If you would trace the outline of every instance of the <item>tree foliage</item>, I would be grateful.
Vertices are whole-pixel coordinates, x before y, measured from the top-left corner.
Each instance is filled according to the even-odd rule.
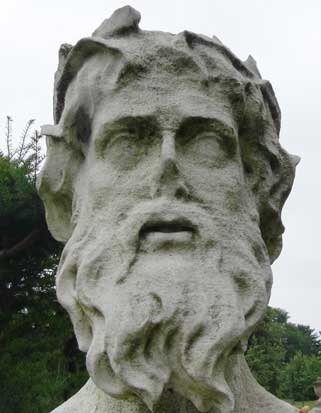
[[[289,322],[289,316],[287,312],[283,310],[275,308],[268,308],[264,319],[258,326],[255,332],[250,339],[249,344],[249,348],[246,355],[248,363],[260,384],[277,396],[282,398],[298,400],[311,400],[313,397],[313,388],[312,384],[317,377],[321,375],[321,340],[320,335],[308,326],[298,325]]]
[[[69,320],[55,298],[54,276],[62,246],[52,239],[46,225],[43,207],[35,187],[36,176],[43,158],[40,146],[40,134],[36,131],[31,131],[34,120],[28,121],[21,135],[18,145],[14,149],[12,141],[12,120],[7,116],[4,149],[0,154],[0,349],[0,384],[1,388],[0,403],[0,413],[12,413],[47,412],[61,403],[79,388],[87,377],[82,356],[77,350]]]
[[[286,394],[292,399],[297,399],[297,395],[300,395],[300,400],[313,400],[315,397],[313,389],[311,385],[321,373],[321,358],[314,355],[304,355],[300,352],[297,352],[289,363],[286,364],[282,370],[281,393]]]

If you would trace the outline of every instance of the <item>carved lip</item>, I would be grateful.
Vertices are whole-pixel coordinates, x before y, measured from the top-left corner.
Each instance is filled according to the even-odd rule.
[[[156,234],[154,233],[163,234],[168,234],[168,236],[181,233],[188,233],[192,235],[197,232],[197,228],[192,222],[185,218],[181,218],[167,219],[152,219],[145,223],[141,228],[139,232],[139,238],[143,239],[147,238],[151,234]]]

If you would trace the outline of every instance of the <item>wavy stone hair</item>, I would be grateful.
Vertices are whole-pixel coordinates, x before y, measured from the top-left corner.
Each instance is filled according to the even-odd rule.
[[[91,37],[82,39],[73,47],[69,45],[62,45],[59,52],[59,64],[55,77],[54,114],[55,126],[43,126],[43,134],[47,135],[48,156],[38,181],[39,192],[45,204],[49,227],[56,239],[66,242],[72,233],[72,223],[73,183],[83,159],[79,146],[64,130],[65,97],[69,87],[86,62],[92,57],[98,54],[103,54],[109,58],[122,60],[122,68],[116,75],[116,82],[121,86],[143,75],[157,66],[157,62],[162,60],[167,62],[167,66],[177,77],[184,71],[201,72],[204,90],[215,82],[225,86],[239,126],[238,131],[245,176],[256,203],[260,221],[260,228],[272,262],[278,257],[282,247],[282,234],[284,230],[281,219],[281,210],[292,186],[298,158],[287,153],[279,144],[280,119],[280,110],[270,82],[262,79],[251,55],[244,63],[239,59],[215,37],[211,38],[185,31],[177,35],[147,31],[139,29],[140,13],[128,6],[118,10],[97,29]],[[168,56],[176,56],[170,62]]]

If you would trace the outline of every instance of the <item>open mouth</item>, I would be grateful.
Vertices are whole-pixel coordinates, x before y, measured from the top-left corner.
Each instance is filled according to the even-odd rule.
[[[139,238],[143,241],[169,242],[182,242],[191,241],[194,235],[197,231],[195,226],[191,222],[186,219],[180,218],[182,219],[164,220],[152,220],[144,224],[141,229],[139,233]]]

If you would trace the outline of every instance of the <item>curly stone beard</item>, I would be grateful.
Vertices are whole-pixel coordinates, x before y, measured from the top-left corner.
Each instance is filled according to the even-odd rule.
[[[234,396],[225,378],[225,369],[229,358],[235,351],[245,350],[248,336],[262,316],[268,302],[272,277],[267,252],[257,224],[245,217],[236,216],[226,221],[195,206],[152,201],[141,204],[110,230],[110,222],[117,222],[117,218],[107,214],[108,224],[102,216],[87,220],[80,220],[64,251],[57,278],[57,291],[58,299],[71,316],[79,343],[87,338],[87,368],[91,377],[97,386],[111,396],[125,398],[134,395],[142,399],[151,410],[161,397],[164,389],[172,389],[191,401],[199,411],[232,412],[234,407]],[[188,219],[197,229],[192,242],[165,243],[150,247],[140,238],[140,231],[146,222],[161,220],[164,216],[182,220]]]

